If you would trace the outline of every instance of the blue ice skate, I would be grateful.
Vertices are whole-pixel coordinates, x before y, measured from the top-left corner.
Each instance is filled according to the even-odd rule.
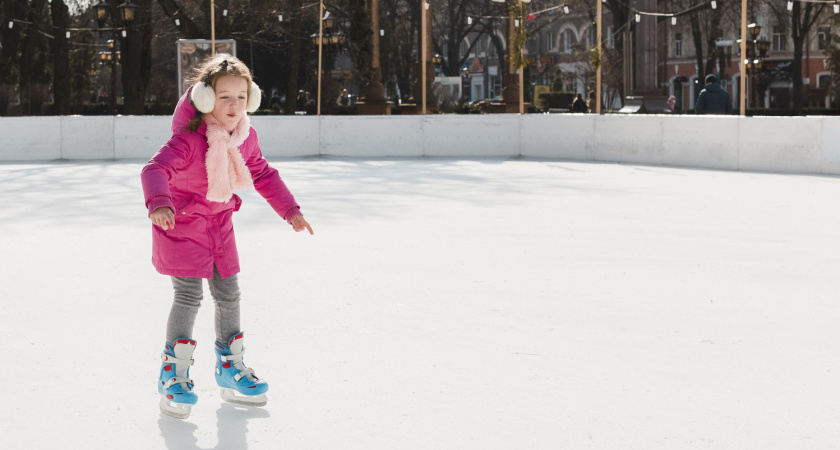
[[[191,411],[191,406],[197,402],[197,397],[193,390],[193,381],[189,378],[189,369],[193,362],[192,356],[196,345],[195,340],[185,339],[176,339],[171,346],[168,342],[161,356],[162,362],[158,390],[161,395],[160,406],[161,412],[170,416],[181,419],[187,418]]]
[[[215,348],[217,357],[215,374],[216,382],[221,388],[221,395],[223,399],[229,402],[247,406],[263,406],[268,402],[265,393],[268,389],[268,384],[254,375],[254,370],[246,367],[242,359],[244,352],[244,333],[240,332],[230,338],[226,345],[217,341]]]

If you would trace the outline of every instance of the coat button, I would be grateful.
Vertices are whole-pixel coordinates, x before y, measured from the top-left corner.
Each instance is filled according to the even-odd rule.
[[[185,215],[186,214],[185,211],[182,211],[182,215]]]

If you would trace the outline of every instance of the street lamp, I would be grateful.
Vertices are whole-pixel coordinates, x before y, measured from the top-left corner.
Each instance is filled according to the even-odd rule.
[[[113,6],[103,0],[93,6],[94,16],[99,28],[100,36],[102,31],[111,31],[113,34],[113,39],[107,41],[109,52],[100,52],[100,61],[104,63],[106,61],[110,62],[111,66],[111,98],[112,114],[117,115],[116,86],[116,67],[117,63],[120,58],[120,52],[116,50],[117,31],[121,31],[124,38],[127,34],[127,27],[135,20],[135,13],[138,5],[128,1],[117,7],[120,17],[125,27],[121,28],[113,26],[114,19],[112,18],[112,28],[105,28],[104,26],[112,7]]]
[[[750,102],[754,107],[758,107],[758,92],[756,84],[756,79],[758,75],[758,71],[763,67],[763,61],[770,47],[770,42],[764,39],[758,40],[761,29],[760,25],[754,23],[747,26],[748,32],[752,40],[745,42],[745,50],[746,54],[742,56],[745,69],[750,74],[751,82],[751,89],[754,99]]]

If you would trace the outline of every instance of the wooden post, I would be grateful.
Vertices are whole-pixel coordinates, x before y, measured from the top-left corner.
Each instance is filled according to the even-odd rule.
[[[520,47],[520,66],[518,67],[519,75],[519,113],[524,115],[524,69],[525,65],[524,56],[524,42]],[[522,0],[518,0],[519,12],[519,17],[515,19],[519,21],[520,32],[525,33],[524,17]]]
[[[601,65],[602,57],[602,1],[596,0],[597,6],[597,49],[599,60],[599,64],[596,73],[596,99],[595,112],[600,115],[601,111],[601,105],[602,103],[601,96],[602,70],[601,72],[602,63]]]
[[[740,51],[741,55],[739,63],[741,76],[740,77],[739,101],[740,105],[740,115],[745,117],[746,107],[745,103],[746,95],[746,68],[745,59],[747,55],[746,51],[747,29],[747,0],[742,0],[741,34]]]
[[[323,25],[324,5],[323,0],[320,0],[319,22],[318,45],[318,68],[317,91],[317,102],[316,115],[320,116],[321,108],[321,95],[322,61],[323,39]]]
[[[426,66],[426,48],[427,32],[426,28],[428,0],[422,0],[421,9],[421,47],[420,45],[421,55],[420,63],[422,78],[421,77],[422,105],[422,114],[426,115],[427,111],[426,105],[427,99],[426,85],[427,81]]]

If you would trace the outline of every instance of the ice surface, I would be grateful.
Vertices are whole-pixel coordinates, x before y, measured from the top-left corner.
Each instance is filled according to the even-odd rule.
[[[840,441],[840,276],[840,178],[747,173],[559,161],[414,159],[366,160],[316,158],[273,161],[299,201],[316,234],[294,233],[254,191],[244,193],[244,208],[234,217],[242,263],[243,326],[247,339],[246,362],[271,384],[267,407],[249,410],[223,404],[213,379],[212,301],[207,291],[194,334],[198,344],[191,373],[200,398],[189,419],[181,421],[160,414],[156,387],[172,285],[150,265],[150,227],[143,205],[138,161],[70,163],[0,164],[0,305],[0,331],[4,337],[4,404],[0,411],[0,447],[7,449],[532,449],[838,448]]]

